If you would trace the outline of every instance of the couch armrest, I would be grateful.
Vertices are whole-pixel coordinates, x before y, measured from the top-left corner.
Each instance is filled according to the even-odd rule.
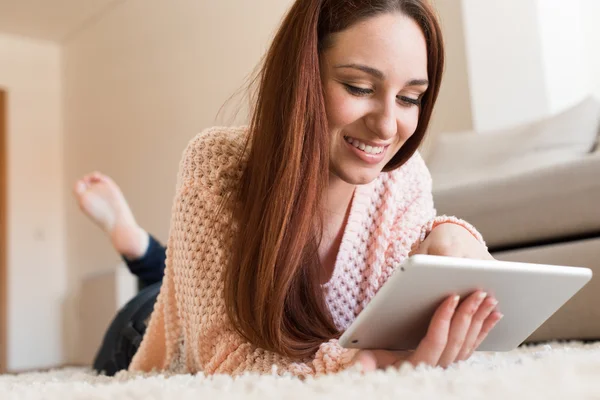
[[[441,190],[434,190],[434,199],[438,213],[458,216],[473,224],[482,234],[490,249],[531,244],[539,241],[566,238],[600,231],[600,153],[594,153],[576,160],[514,175],[499,176],[492,179]]]

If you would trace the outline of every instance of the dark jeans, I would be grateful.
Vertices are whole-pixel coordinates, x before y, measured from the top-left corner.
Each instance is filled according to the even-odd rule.
[[[161,286],[165,268],[166,250],[154,237],[150,236],[149,246],[144,256],[137,260],[131,261],[123,258],[131,272],[137,276],[139,280],[140,292],[127,303],[118,313],[111,323],[105,335],[102,343],[93,363],[93,367],[97,372],[112,376],[120,370],[127,369],[140,344],[146,329],[146,322],[152,311]]]
[[[142,258],[132,261],[122,257],[131,273],[132,273],[138,277],[140,287],[145,287],[162,281],[164,275],[166,255],[166,248],[161,244],[150,234],[148,248]]]

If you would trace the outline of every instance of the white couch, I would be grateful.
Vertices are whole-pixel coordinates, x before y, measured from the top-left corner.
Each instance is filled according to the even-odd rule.
[[[426,159],[434,180],[434,199],[438,213],[458,216],[471,222],[481,231],[494,257],[500,259],[562,265],[574,265],[592,268],[596,276],[588,285],[537,330],[527,341],[540,341],[560,339],[600,339],[600,234],[600,151],[598,147],[600,128],[600,103],[591,97],[559,114],[543,120],[498,132],[445,134],[440,136]]]

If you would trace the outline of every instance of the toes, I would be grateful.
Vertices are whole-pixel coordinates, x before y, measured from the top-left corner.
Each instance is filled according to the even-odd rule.
[[[87,185],[86,184],[83,180],[78,180],[80,181],[77,181],[74,187],[74,193],[78,195],[82,195],[87,189]]]
[[[104,176],[99,172],[96,171],[91,174],[90,175],[90,179],[94,182],[104,181],[103,180]]]
[[[89,186],[90,186],[96,183],[105,182],[107,181],[107,177],[101,173],[97,171],[88,174],[83,177],[82,180]]]
[[[93,173],[89,173],[85,175],[80,179],[83,181],[87,184],[89,184],[91,182]]]

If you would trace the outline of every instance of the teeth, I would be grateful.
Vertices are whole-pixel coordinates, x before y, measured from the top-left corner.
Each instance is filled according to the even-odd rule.
[[[365,144],[355,139],[347,137],[345,137],[345,140],[352,145],[357,148],[369,154],[373,154],[374,155],[382,153],[384,149],[384,147],[375,147],[368,145]]]

